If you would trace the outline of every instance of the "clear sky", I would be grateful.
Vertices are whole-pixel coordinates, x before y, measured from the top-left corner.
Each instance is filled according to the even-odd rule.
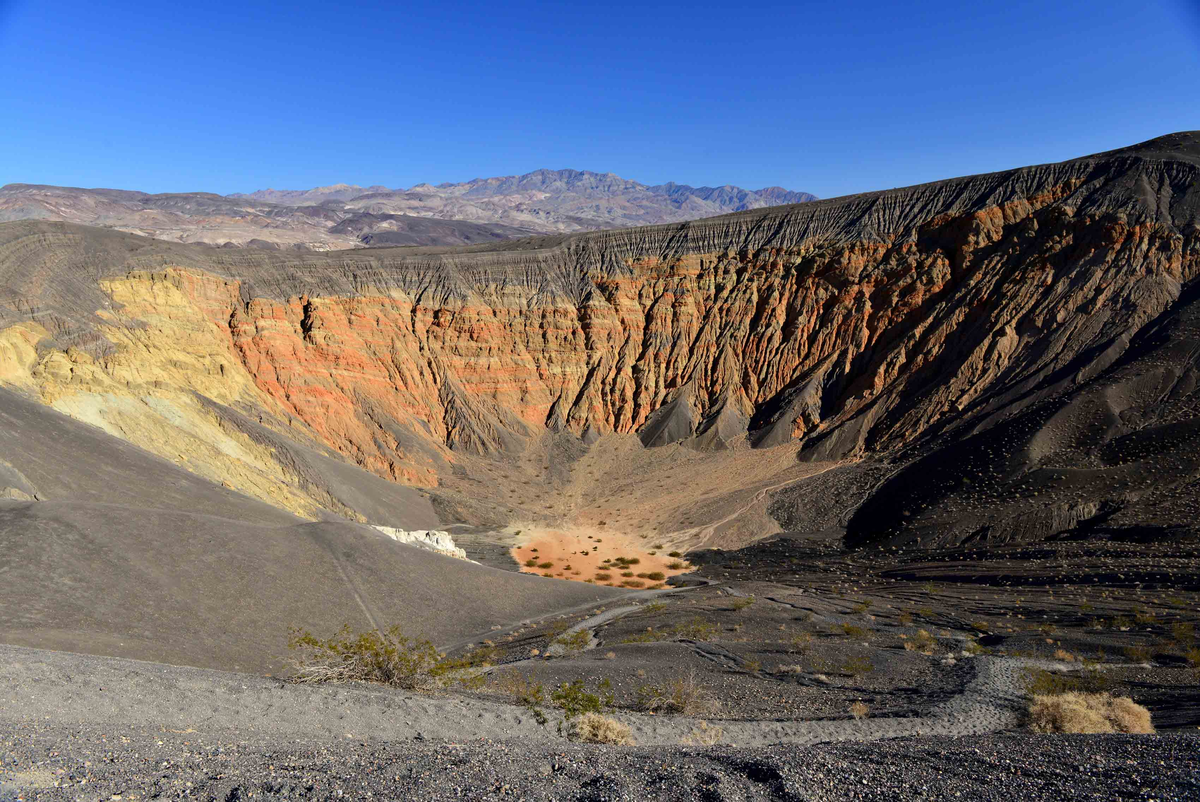
[[[192,3],[113,0],[0,0],[0,181],[224,193],[262,188],[299,188],[341,182],[398,187],[567,167],[611,172],[648,183],[779,185],[824,197],[1074,157],[1200,126],[1200,0],[1044,0],[1040,2],[762,2],[401,2],[212,0]]]

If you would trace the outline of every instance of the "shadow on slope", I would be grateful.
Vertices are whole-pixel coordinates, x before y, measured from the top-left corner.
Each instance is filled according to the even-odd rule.
[[[310,523],[215,485],[85,424],[79,423],[0,388],[0,483],[17,491],[0,504],[0,642],[234,670],[267,671],[280,668],[290,625],[330,632],[346,622],[358,628],[395,625],[441,642],[487,633],[491,627],[619,595],[607,589],[496,570],[401,545],[364,526],[342,521]]]

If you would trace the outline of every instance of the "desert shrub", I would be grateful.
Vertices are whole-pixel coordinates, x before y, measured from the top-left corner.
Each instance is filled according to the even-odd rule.
[[[537,558],[531,558],[523,562],[525,567],[531,568],[537,566],[538,562]]]
[[[374,630],[355,634],[347,624],[332,637],[323,641],[305,630],[293,629],[290,633],[289,648],[292,653],[293,679],[305,683],[336,683],[348,681],[374,682],[412,690],[419,690],[440,684],[440,677],[458,665],[447,663],[431,642],[425,639],[406,637],[397,626],[384,631]]]
[[[601,572],[603,573],[597,573],[594,577],[596,581],[603,582],[609,581],[613,578],[611,574]]]
[[[697,617],[690,621],[678,624],[673,629],[675,635],[681,639],[697,641],[710,641],[717,632],[717,627],[713,623]]]
[[[542,705],[546,703],[545,689],[542,683],[536,683],[526,676],[514,672],[502,676],[497,683],[500,690],[512,696],[514,704],[528,707]]]
[[[1124,655],[1131,661],[1137,663],[1145,663],[1150,661],[1151,657],[1151,652],[1150,648],[1144,645],[1130,645],[1123,649]]]
[[[977,641],[975,640],[968,640],[963,647],[964,652],[969,655],[978,655],[986,653],[988,650]]]
[[[840,670],[844,673],[855,677],[874,671],[874,666],[869,659],[863,656],[856,655],[850,657],[841,665]]]
[[[921,629],[913,638],[909,639],[904,642],[904,648],[908,651],[913,651],[932,656],[936,652],[937,646],[936,639],[927,630]]]
[[[1054,695],[1077,692],[1088,693],[1098,693],[1107,690],[1111,684],[1110,678],[1098,670],[1087,669],[1077,674],[1063,674],[1040,669],[1031,669],[1026,672],[1025,690],[1032,696]]]
[[[807,672],[803,665],[796,664],[791,665],[782,665],[772,669],[772,673],[779,675],[801,675]]]
[[[637,687],[635,707],[644,712],[692,715],[700,715],[716,711],[717,706],[716,701],[697,679],[696,673],[692,671],[688,675],[676,678],[661,686],[648,684]]]
[[[844,635],[854,638],[865,638],[867,635],[867,631],[865,628],[847,623],[839,625],[839,628]]]
[[[560,635],[552,641],[552,643],[561,646],[569,652],[580,652],[586,649],[591,641],[591,635],[585,628],[571,632],[566,632]]]
[[[1137,624],[1151,624],[1156,622],[1157,618],[1153,612],[1139,606],[1133,607],[1134,618]]]
[[[599,683],[595,692],[588,691],[583,680],[576,680],[572,682],[563,682],[551,695],[552,702],[563,711],[566,720],[588,713],[600,713],[604,709],[613,705],[610,680],[605,679]]]
[[[792,651],[802,652],[808,649],[814,639],[812,633],[806,632],[796,633],[792,638],[790,642]]]
[[[553,567],[554,563],[551,561],[547,561],[536,564],[539,569],[549,569]]]
[[[734,611],[740,611],[749,607],[755,603],[756,599],[754,596],[748,596],[744,597],[736,597],[732,603]]]
[[[664,573],[659,571],[655,571],[644,574],[644,578],[655,582],[659,582],[664,581],[666,577]]]
[[[864,600],[853,605],[852,612],[856,614],[866,614],[871,606],[871,600]]]
[[[1183,657],[1189,666],[1194,669],[1200,670],[1200,647],[1190,647],[1184,651]]]
[[[854,718],[860,720],[869,716],[869,706],[865,703],[861,701],[856,701],[849,706],[849,711]]]
[[[669,557],[675,558],[679,558],[683,556],[681,552],[677,551],[672,551],[668,553]]]
[[[680,570],[686,567],[686,564],[677,560],[668,564],[667,567],[670,570]]]
[[[1172,625],[1172,635],[1175,641],[1181,644],[1187,644],[1192,642],[1195,638],[1195,626],[1190,622],[1182,622],[1177,622]]]
[[[616,745],[626,746],[634,744],[629,727],[614,719],[594,712],[588,712],[579,715],[571,721],[567,729],[567,737],[571,740],[584,743]]]
[[[1050,695],[1034,695],[1031,699],[1028,711],[1028,721],[1030,728],[1036,732],[1049,733],[1120,733],[1151,734],[1155,732],[1148,709],[1125,697],[1114,697],[1108,693],[1089,693],[1070,692]]]
[[[704,641],[711,640],[717,631],[716,625],[701,618],[695,618],[690,621],[661,629],[656,629],[649,627],[643,632],[623,638],[620,643],[643,643],[665,641],[678,639],[683,640]]]
[[[897,617],[899,623],[904,626],[910,626],[913,622],[914,618],[911,612],[907,611],[901,611]]]
[[[1054,659],[1066,662],[1074,662],[1076,658],[1072,653],[1060,648],[1055,650],[1054,655]]]
[[[683,743],[687,745],[698,746],[712,746],[721,742],[724,734],[722,727],[711,725],[706,721],[700,721],[687,737],[682,739]]]
[[[634,577],[634,572],[630,571],[625,571],[620,574],[624,578],[630,578]]]
[[[628,588],[639,589],[644,588],[646,584],[644,581],[635,579],[629,579],[622,581],[621,585]]]

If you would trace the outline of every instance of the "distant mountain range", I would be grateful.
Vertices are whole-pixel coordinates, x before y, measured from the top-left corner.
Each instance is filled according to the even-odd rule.
[[[475,179],[464,183],[420,184],[407,189],[339,184],[304,190],[261,190],[246,194],[178,193],[149,194],[135,191],[13,184],[0,187],[0,222],[27,219],[57,220],[111,228],[166,240],[216,245],[327,250],[378,245],[468,245],[543,233],[560,233],[684,221],[732,212],[815,200],[815,195],[772,187],[753,191],[734,186],[696,187],[672,183],[650,186],[611,174],[572,170],[538,170],[524,175]]]

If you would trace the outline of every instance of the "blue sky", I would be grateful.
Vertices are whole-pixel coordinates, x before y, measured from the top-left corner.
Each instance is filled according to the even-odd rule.
[[[0,181],[224,193],[262,188],[301,188],[338,182],[399,186],[519,173],[542,167],[609,171],[648,183],[775,185],[831,196],[1066,158],[1117,147],[1178,130],[1200,128],[1200,0],[968,2],[540,3],[205,2],[192,4],[87,0],[0,0]]]

